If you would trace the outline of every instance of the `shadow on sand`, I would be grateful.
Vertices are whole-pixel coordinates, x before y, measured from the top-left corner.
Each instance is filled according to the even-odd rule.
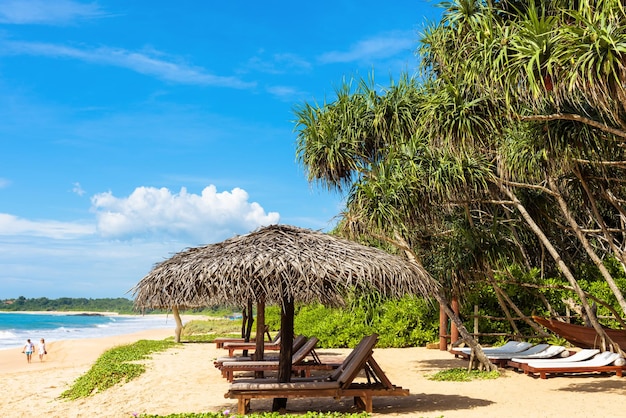
[[[579,375],[573,376],[579,378],[584,377],[589,380],[582,383],[577,383],[558,389],[561,391],[587,393],[595,393],[599,392],[608,393],[626,394],[626,387],[622,378],[612,376],[596,374],[594,375]],[[567,376],[559,376],[553,378],[567,378]]]
[[[416,417],[432,411],[445,411],[469,409],[492,405],[492,401],[457,395],[429,394],[412,394],[406,397],[375,397],[373,401],[373,409],[375,414],[409,414]],[[340,400],[335,400],[328,398],[302,399],[289,399],[286,412],[293,413],[303,413],[309,411],[338,412],[346,413],[356,412],[352,399],[344,398]],[[264,412],[271,411],[273,401],[262,399],[251,401],[251,412]]]

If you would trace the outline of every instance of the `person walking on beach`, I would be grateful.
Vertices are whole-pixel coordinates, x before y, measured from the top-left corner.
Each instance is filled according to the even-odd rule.
[[[31,363],[32,356],[34,349],[34,345],[29,338],[27,341],[23,349],[22,353],[25,353],[27,358],[27,362],[30,363]]]
[[[43,358],[45,354],[47,354],[45,342],[43,338],[42,337],[38,345],[38,353],[40,361],[41,363],[43,360]]]

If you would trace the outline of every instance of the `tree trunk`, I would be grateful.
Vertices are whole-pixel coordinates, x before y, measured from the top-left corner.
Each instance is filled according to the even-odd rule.
[[[533,328],[538,334],[545,336],[549,335],[536,323],[523,313],[504,291],[500,288],[496,282],[494,277],[490,274],[489,279],[499,299],[501,296],[504,300],[503,305],[505,300],[506,302],[524,322]],[[522,336],[518,329],[517,326],[513,326],[513,329],[516,334]],[[511,322],[513,321],[507,308],[507,317]]]
[[[172,309],[173,315],[176,323],[175,334],[175,341],[176,343],[180,343],[181,335],[183,326],[181,318],[179,313],[178,306],[173,306]]]
[[[593,249],[589,243],[589,242],[571,213],[555,181],[552,177],[548,177],[548,184],[552,192],[554,193],[562,213],[574,231],[579,241],[598,269],[616,298],[623,312],[626,313],[626,301],[621,291],[608,270],[600,258]],[[601,217],[598,221],[602,229],[605,230]],[[612,241],[611,237],[608,238]]]
[[[445,295],[442,290],[436,291],[434,297],[443,309],[446,314],[456,326],[458,332],[466,343],[469,345],[478,361],[483,368],[490,371],[497,370],[497,366],[490,362],[484,353],[481,347],[474,338],[467,330],[463,324],[458,313],[449,304]],[[423,268],[423,265],[419,262],[417,257],[408,244],[398,233],[396,237],[402,245],[398,245],[398,247],[404,250],[409,260],[417,264]],[[472,361],[470,362],[469,367],[473,367]]]
[[[573,274],[560,256],[556,249],[551,243],[547,237],[526,210],[514,193],[501,183],[497,185],[513,202],[515,207],[520,213],[528,225],[545,247],[551,255],[557,264],[560,270],[569,282],[579,298],[584,309],[591,317],[593,312],[585,294],[578,284]],[[591,319],[593,327],[601,338],[602,342],[602,348],[606,350],[606,343],[611,340],[606,334],[594,314]]]
[[[470,347],[472,349],[473,355],[483,368],[488,371],[497,370],[497,366],[490,362],[484,353],[481,347],[467,330],[458,316],[449,305],[447,299],[441,290],[435,293],[435,298],[446,313],[455,324],[459,332],[463,339]],[[472,369],[473,365],[472,362],[470,362],[468,367]]]

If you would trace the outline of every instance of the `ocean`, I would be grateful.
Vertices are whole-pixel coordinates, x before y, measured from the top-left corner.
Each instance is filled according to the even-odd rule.
[[[95,338],[127,334],[133,333],[149,329],[175,328],[175,321],[173,316],[153,315],[140,316],[128,315],[83,315],[75,313],[11,313],[0,312],[0,350],[17,348],[21,348],[29,337],[36,344],[42,337],[48,342],[60,340]]]

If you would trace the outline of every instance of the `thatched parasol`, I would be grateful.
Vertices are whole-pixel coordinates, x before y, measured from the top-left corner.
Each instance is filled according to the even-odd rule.
[[[437,288],[436,282],[417,264],[377,249],[319,232],[286,225],[271,225],[242,236],[237,236],[222,242],[185,250],[158,264],[133,289],[136,307],[176,309],[203,307],[221,304],[244,306],[251,300],[281,305],[281,344],[279,381],[289,381],[291,370],[291,346],[293,335],[293,322],[294,302],[320,302],[327,305],[342,305],[344,294],[353,289],[372,289],[394,298],[407,294],[431,295]],[[262,347],[262,339],[257,338],[257,342]]]

